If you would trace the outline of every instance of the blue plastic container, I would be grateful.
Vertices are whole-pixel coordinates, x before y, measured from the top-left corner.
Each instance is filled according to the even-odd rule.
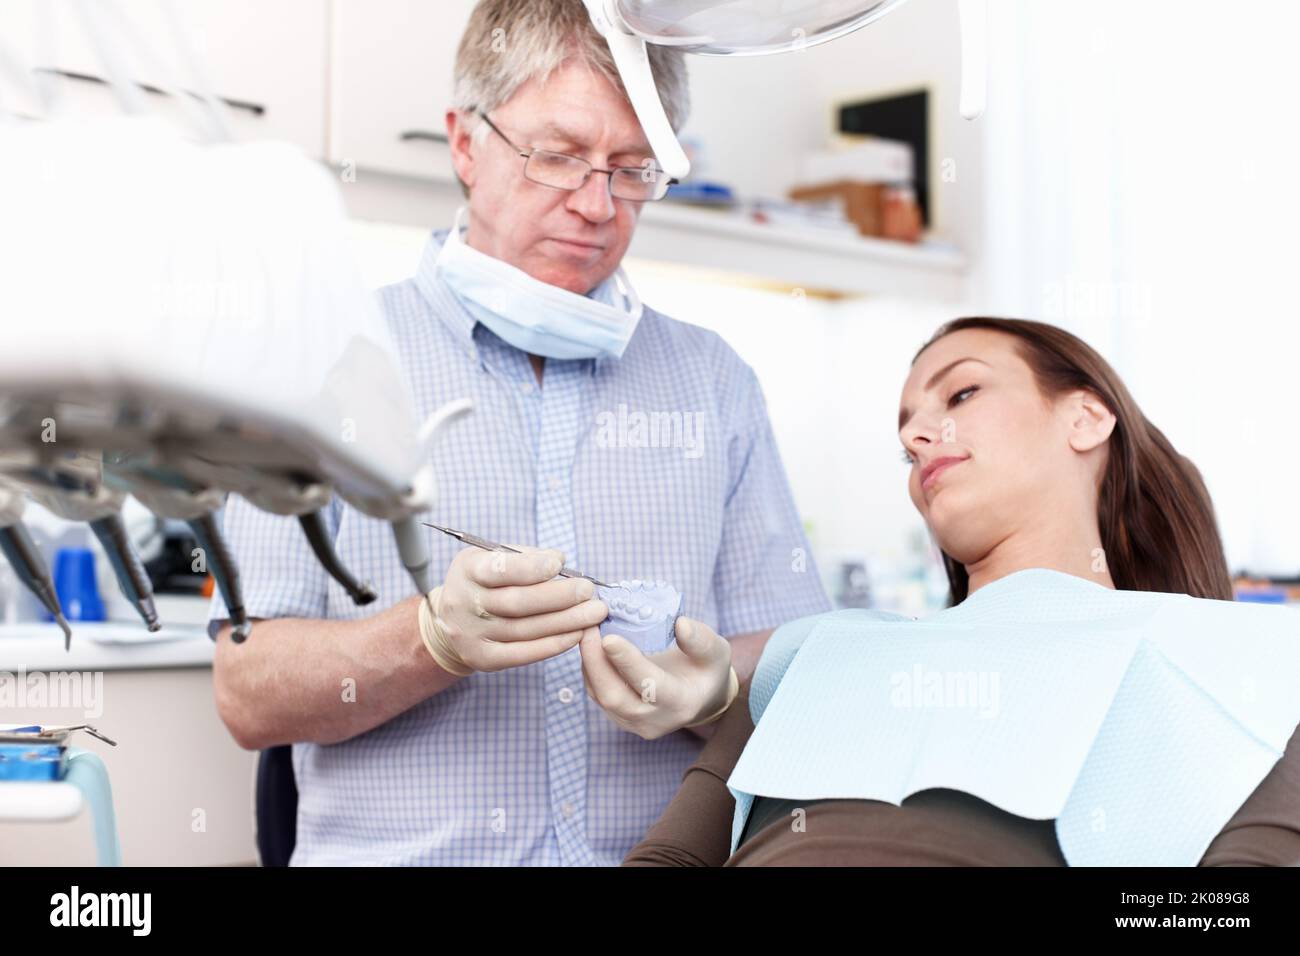
[[[54,569],[54,585],[65,617],[71,621],[102,621],[106,619],[105,609],[97,585],[94,555],[89,548],[62,548],[55,554]],[[45,619],[52,620],[52,616],[47,614]]]
[[[63,775],[65,748],[56,744],[44,743],[22,744],[0,743],[0,780],[11,781],[42,781],[59,780]]]

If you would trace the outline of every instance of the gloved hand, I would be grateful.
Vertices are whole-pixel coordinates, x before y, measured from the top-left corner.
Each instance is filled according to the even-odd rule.
[[[613,634],[602,638],[597,627],[585,631],[580,644],[587,692],[619,726],[646,739],[655,739],[682,728],[707,723],[721,716],[738,694],[739,681],[731,662],[731,645],[703,623],[679,616],[675,626],[676,642],[668,650],[647,656],[626,639]]]
[[[594,585],[587,579],[556,577],[565,557],[556,550],[525,549],[521,555],[468,548],[455,555],[443,584],[429,592],[421,603],[419,618],[421,635],[431,655],[443,669],[462,677],[476,671],[495,671],[532,663],[567,651],[578,643],[585,629],[598,625],[609,613],[605,602],[593,598]]]

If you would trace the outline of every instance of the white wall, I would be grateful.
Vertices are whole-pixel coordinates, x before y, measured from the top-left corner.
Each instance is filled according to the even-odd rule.
[[[825,146],[834,124],[834,103],[892,95],[926,87],[930,92],[932,209],[934,233],[968,251],[977,246],[982,223],[982,124],[961,119],[957,108],[960,85],[960,43],[955,0],[912,0],[870,26],[837,40],[775,57],[690,57],[689,62],[694,109],[682,136],[705,144],[704,162],[695,169],[702,177],[730,182],[745,193],[782,197],[798,180],[804,153]],[[956,176],[943,181],[938,173],[945,159]]]
[[[1300,459],[1292,428],[1300,316],[1294,281],[1300,188],[1293,166],[1300,149],[1295,97],[1300,87],[1300,62],[1294,51],[1300,12],[1294,5],[1252,0],[1226,8],[1209,0],[1102,0],[1087,4],[1044,4],[1029,0],[1000,0],[994,8],[989,114],[985,117],[987,230],[981,240],[982,266],[973,275],[980,309],[1047,319],[1081,334],[1111,360],[1150,419],[1202,470],[1215,502],[1232,567],[1292,576],[1300,571],[1300,501],[1291,490]]]

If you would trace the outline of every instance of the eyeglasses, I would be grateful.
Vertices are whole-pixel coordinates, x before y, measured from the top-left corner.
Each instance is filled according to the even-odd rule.
[[[671,185],[680,181],[654,166],[652,159],[647,159],[644,165],[635,167],[615,167],[611,169],[597,169],[589,162],[579,157],[547,150],[521,147],[510,140],[490,119],[484,111],[475,108],[474,112],[499,136],[525,160],[524,174],[527,179],[544,186],[573,192],[583,187],[594,172],[607,174],[609,192],[612,197],[635,202],[655,201],[663,198]]]

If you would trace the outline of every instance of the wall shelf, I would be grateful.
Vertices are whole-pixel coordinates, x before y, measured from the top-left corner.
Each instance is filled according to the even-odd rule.
[[[850,294],[893,294],[954,301],[963,295],[966,266],[964,255],[945,245],[908,243],[823,232],[815,228],[761,223],[737,212],[660,203],[646,208],[629,252],[634,256],[740,273],[797,287]]]
[[[962,253],[946,245],[906,243],[848,235],[826,234],[818,229],[759,223],[730,211],[661,203],[647,204],[628,253],[630,257],[730,273],[816,292],[905,296],[937,301],[958,301],[964,295],[967,263]],[[452,183],[362,171],[355,181],[344,185],[342,191],[349,215],[354,219],[402,224],[432,229],[450,226],[456,207],[463,201],[458,187]]]

